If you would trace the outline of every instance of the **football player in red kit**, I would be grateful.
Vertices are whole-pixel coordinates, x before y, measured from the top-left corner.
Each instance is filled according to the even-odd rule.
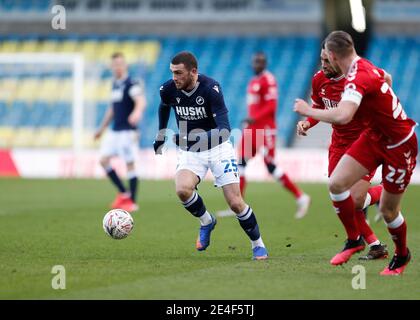
[[[238,150],[238,168],[240,176],[240,188],[242,195],[244,195],[247,182],[245,175],[245,168],[249,160],[254,157],[259,150],[263,149],[264,162],[270,174],[286,188],[296,198],[297,208],[295,219],[303,218],[307,213],[310,203],[310,197],[301,190],[275,162],[276,130],[276,112],[278,101],[278,89],[275,77],[266,69],[267,65],[267,59],[264,53],[258,52],[252,57],[252,65],[255,75],[248,84],[247,91],[248,116],[243,122],[244,126],[243,133]]]
[[[346,75],[343,94],[337,108],[326,110],[311,108],[304,100],[296,99],[294,108],[299,114],[329,123],[340,124],[347,124],[354,118],[362,121],[366,129],[347,151],[339,161],[330,178],[329,186],[330,196],[334,206],[346,228],[348,238],[346,248],[356,248],[361,245],[361,235],[358,229],[354,213],[355,207],[350,191],[351,187],[367,174],[382,164],[382,171],[383,189],[380,200],[380,210],[386,223],[390,234],[395,245],[395,253],[388,266],[382,271],[381,275],[398,275],[403,273],[411,257],[407,244],[407,226],[401,212],[401,201],[405,190],[410,182],[411,176],[416,165],[416,158],[418,151],[418,145],[415,130],[417,123],[408,117],[393,90],[385,80],[380,69],[367,60],[358,56],[354,48],[353,40],[348,33],[341,31],[334,31],[327,36],[325,43],[326,53],[331,64],[334,69]]]
[[[359,230],[364,239],[368,244],[370,249],[367,255],[358,258],[364,260],[369,260],[385,258],[389,255],[384,244],[383,246],[372,230],[366,222],[363,209],[369,205],[378,203],[382,190],[382,185],[370,187],[370,182],[374,175],[376,170],[374,170],[353,185],[351,189],[351,193],[354,200],[356,210],[355,215]],[[336,108],[341,98],[341,95],[344,89],[345,76],[332,68],[323,44],[320,56],[322,69],[313,76],[312,83],[312,90],[311,99],[313,108],[324,109],[329,109]],[[348,124],[342,125],[332,124],[333,130],[331,143],[329,149],[329,157],[328,176],[330,177],[338,162],[345,153],[358,138],[364,129],[362,122],[357,119],[353,119]],[[307,135],[307,131],[319,122],[311,117],[297,123],[297,135]],[[352,248],[337,255],[331,262],[333,264],[341,264],[349,260],[355,249]],[[390,83],[391,77],[386,73],[381,71]]]

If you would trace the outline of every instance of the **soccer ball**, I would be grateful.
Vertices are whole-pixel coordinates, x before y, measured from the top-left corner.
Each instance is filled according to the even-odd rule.
[[[113,209],[108,212],[104,217],[103,222],[103,228],[106,234],[114,239],[121,239],[125,238],[129,235],[132,230],[134,225],[134,221],[130,213],[124,210],[120,209]]]

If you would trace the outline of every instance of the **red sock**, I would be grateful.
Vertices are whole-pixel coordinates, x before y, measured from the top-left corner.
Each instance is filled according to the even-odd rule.
[[[407,228],[405,220],[399,227],[395,228],[389,228],[388,226],[388,230],[391,235],[396,247],[395,253],[398,255],[402,256],[406,256],[408,254],[406,242],[406,236]]]
[[[340,201],[334,201],[333,199],[333,204],[340,219],[345,228],[347,235],[348,239],[353,240],[357,240],[360,234],[356,221],[355,216],[355,209],[353,201],[349,191],[347,191],[349,196],[345,199]],[[338,195],[333,195],[336,196]]]
[[[287,190],[294,194],[295,198],[298,199],[303,193],[289,178],[287,175],[288,174],[283,174],[279,179],[279,180]]]
[[[378,240],[378,239],[366,221],[364,212],[361,210],[355,212],[355,216],[358,228],[361,234],[367,243],[370,244]]]
[[[244,197],[245,187],[246,189],[247,182],[244,176],[240,176],[240,190],[242,197]]]
[[[380,199],[383,188],[383,186],[382,185],[378,185],[369,188],[368,192],[371,198],[370,204],[368,205],[372,205],[378,203]]]

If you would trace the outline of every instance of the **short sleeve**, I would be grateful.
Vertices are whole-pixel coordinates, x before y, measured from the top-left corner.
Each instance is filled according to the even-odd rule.
[[[135,97],[142,96],[144,93],[144,87],[142,83],[140,82],[136,82],[134,83],[133,83],[129,90],[129,95],[133,100]]]
[[[312,79],[312,84],[311,99],[313,106],[318,108],[323,106],[323,104],[322,100],[319,95],[319,84],[318,86],[316,75],[314,75],[314,76]]]
[[[166,105],[170,105],[169,104],[168,89],[164,86],[166,85],[162,85],[159,90],[160,92],[161,102]]]
[[[228,112],[228,111],[225,104],[223,94],[220,86],[218,83],[214,83],[209,89],[210,106],[213,113],[213,117],[215,117],[218,115],[223,114]]]

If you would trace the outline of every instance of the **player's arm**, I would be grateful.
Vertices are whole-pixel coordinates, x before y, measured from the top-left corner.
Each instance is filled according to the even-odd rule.
[[[135,127],[142,118],[146,105],[146,99],[144,93],[143,87],[139,84],[135,83],[137,84],[132,85],[129,91],[129,96],[133,99],[134,103],[134,107],[128,118],[128,122],[133,126]]]
[[[113,115],[113,110],[112,106],[109,106],[105,114],[100,126],[96,132],[95,131],[94,138],[95,140],[100,138],[104,132],[111,122],[113,118],[114,114]]]
[[[342,99],[338,105],[338,107],[333,109],[323,110],[310,107],[304,100],[300,99],[296,99],[294,106],[294,111],[300,114],[300,115],[310,117],[317,120],[333,124],[343,125],[349,123],[352,119],[358,108],[359,104],[355,102],[350,100],[346,100]]]
[[[161,101],[158,110],[158,132],[153,143],[155,154],[162,154],[162,147],[166,140],[166,131],[170,116],[170,105],[165,102],[165,97],[164,86],[161,86],[160,91]]]
[[[161,148],[164,144],[166,140],[166,131],[170,116],[170,106],[165,104],[162,100],[161,102],[158,111],[158,121],[159,119],[158,128],[158,132],[153,143],[155,154],[162,154],[162,148]]]
[[[319,120],[317,120],[311,117],[308,117],[304,120],[302,120],[297,123],[297,135],[302,136],[307,136],[307,131],[311,128],[315,126],[319,123]],[[313,101],[312,102],[312,108],[320,109],[324,109],[324,108]]]
[[[320,72],[319,72],[314,75],[312,79],[311,89],[311,94],[312,108],[323,109],[324,109],[322,100],[321,99],[318,93],[319,93],[319,87],[317,79],[317,74],[318,76]],[[311,117],[307,117],[306,119],[298,122],[297,127],[297,135],[306,136],[307,136],[307,131],[311,128],[319,123],[319,120],[317,120]]]

